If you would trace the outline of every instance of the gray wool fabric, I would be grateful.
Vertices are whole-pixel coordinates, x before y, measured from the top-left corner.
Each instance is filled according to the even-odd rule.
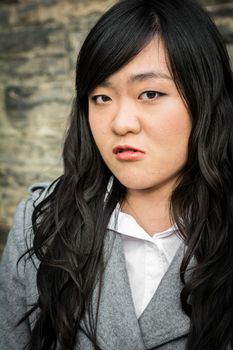
[[[189,318],[183,313],[180,303],[180,294],[182,287],[179,276],[179,270],[185,247],[181,245],[153,297],[149,304],[139,319],[136,318],[126,267],[121,236],[114,231],[108,230],[106,237],[104,255],[106,265],[100,300],[100,306],[97,325],[97,337],[100,350],[144,350],[148,349],[175,350],[184,350],[190,326]],[[14,223],[9,235],[0,266],[0,350],[21,350],[29,342],[36,315],[32,315],[29,320],[23,322],[20,326],[16,327],[17,322],[37,299],[36,274],[36,268],[39,263],[35,258],[33,262],[22,259],[17,266],[17,262],[19,258],[31,244],[32,239],[31,220],[33,209],[33,203],[41,192],[40,201],[46,194],[47,185],[41,184],[30,187],[31,197],[19,204],[14,220]],[[85,333],[80,331],[79,340],[75,346],[74,350],[95,350]],[[96,286],[93,295],[92,304],[95,311],[98,296],[98,286]],[[83,319],[81,326],[86,330],[86,324]]]

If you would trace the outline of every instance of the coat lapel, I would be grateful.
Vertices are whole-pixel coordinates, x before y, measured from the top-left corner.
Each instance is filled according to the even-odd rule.
[[[167,342],[183,337],[189,333],[190,322],[189,318],[182,310],[180,300],[180,293],[183,287],[183,286],[180,280],[179,270],[184,254],[184,244],[182,243],[168,269],[159,286],[147,307],[139,319],[139,323],[143,339],[146,349],[152,349]]]
[[[106,237],[104,254],[106,265],[102,289],[101,293],[97,327],[97,338],[99,346],[101,350],[117,350],[121,349],[128,350],[139,350],[152,349],[171,341],[188,335],[190,326],[190,319],[182,310],[180,302],[180,293],[183,287],[180,280],[179,271],[184,253],[184,244],[181,245],[170,265],[159,286],[147,307],[138,320],[136,316],[128,278],[121,236],[113,231],[109,230]],[[93,296],[93,310],[95,313],[98,297],[98,286],[96,286]],[[86,324],[83,320],[82,327],[86,330]],[[191,262],[189,268],[195,263]],[[82,341],[79,348],[82,349]]]
[[[126,267],[121,236],[110,230],[108,230],[105,242],[105,247],[104,256],[107,263],[106,265],[100,300],[97,328],[97,338],[99,346],[101,350],[114,350],[118,349],[131,350],[145,350],[144,344],[142,339],[140,330],[133,303]],[[98,286],[94,289],[93,302],[93,309],[95,312],[98,298]],[[85,328],[84,323],[81,325]]]

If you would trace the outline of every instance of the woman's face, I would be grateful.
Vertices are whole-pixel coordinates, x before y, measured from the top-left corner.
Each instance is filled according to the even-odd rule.
[[[179,94],[166,64],[164,47],[162,41],[158,39],[154,39],[133,59],[121,69],[109,77],[92,91],[89,97],[89,121],[91,130],[97,146],[105,163],[114,175],[128,190],[153,191],[163,188],[169,193],[173,190],[179,174],[187,159],[187,147],[191,129],[191,119],[185,104]]]

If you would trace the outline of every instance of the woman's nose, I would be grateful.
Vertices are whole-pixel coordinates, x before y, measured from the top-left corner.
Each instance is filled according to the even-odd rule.
[[[123,103],[119,104],[112,122],[112,130],[114,133],[122,136],[128,133],[132,133],[136,134],[140,132],[141,128],[140,120],[136,106],[132,103]]]

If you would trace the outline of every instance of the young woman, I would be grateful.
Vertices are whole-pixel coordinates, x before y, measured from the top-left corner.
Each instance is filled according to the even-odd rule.
[[[97,23],[86,38],[78,58],[77,69],[76,96],[64,148],[64,174],[49,186],[41,185],[31,187],[31,197],[19,206],[2,260],[0,277],[0,334],[1,350],[18,349],[48,350],[52,349],[71,350],[143,350],[147,349],[176,350],[233,350],[233,81],[227,53],[216,28],[206,13],[196,4],[189,0],[125,0],[117,3]]]

